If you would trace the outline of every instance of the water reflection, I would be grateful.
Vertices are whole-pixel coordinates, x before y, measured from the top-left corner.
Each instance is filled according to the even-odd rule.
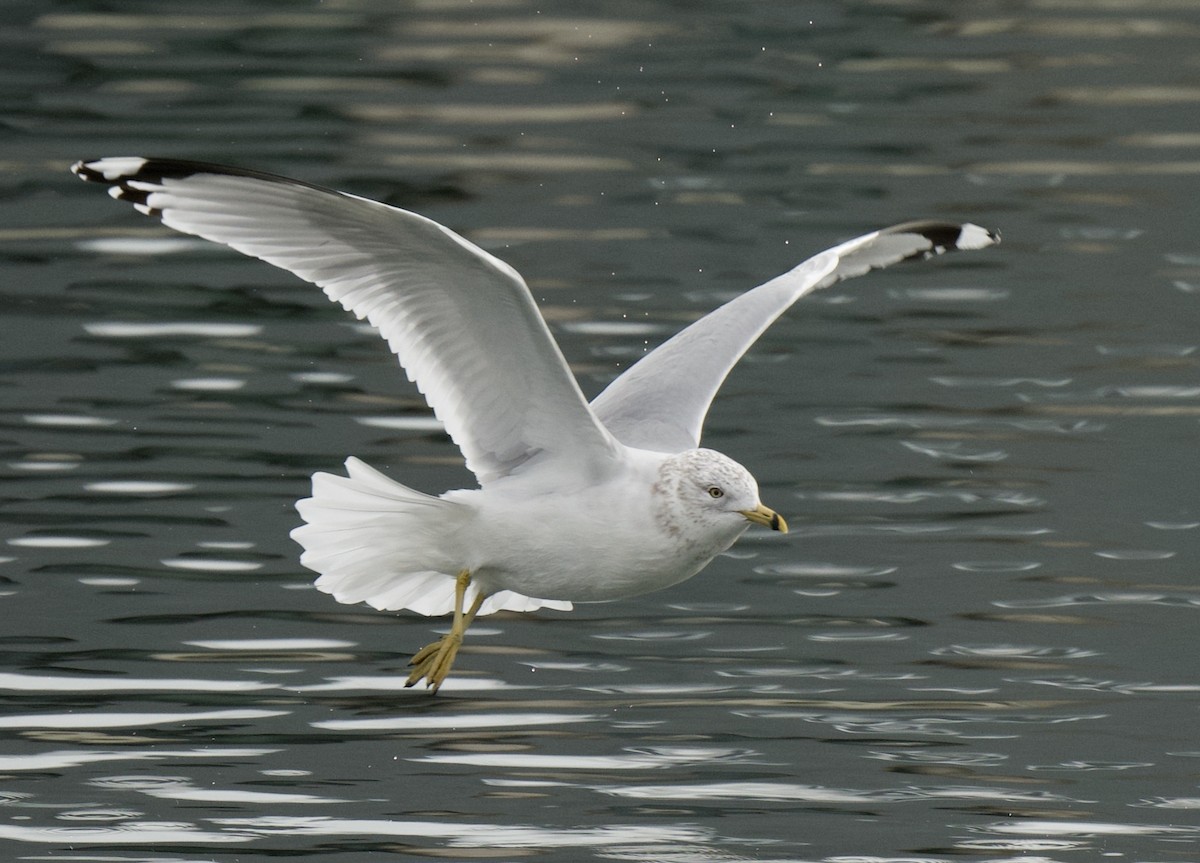
[[[607,771],[641,770],[704,764],[714,761],[743,761],[757,754],[748,751],[709,749],[655,748],[616,755],[595,756],[583,755],[548,755],[533,753],[462,753],[449,755],[439,754],[412,759],[416,762],[480,766],[491,768],[510,768],[531,771],[550,771],[561,772],[566,770]]]
[[[112,713],[91,711],[80,714],[65,713],[59,714],[42,713],[23,715],[7,715],[0,718],[0,729],[85,729],[130,728],[212,722],[218,723],[247,721],[287,715],[289,711],[281,711],[254,709],[228,709],[226,710],[174,712]]]
[[[138,679],[126,677],[69,677],[32,674],[0,673],[0,689],[21,692],[101,692],[144,691],[167,692],[175,691],[196,692],[244,692],[275,688],[275,684],[248,680],[177,679],[166,678]]]
[[[258,758],[269,755],[279,750],[269,749],[206,747],[202,749],[184,750],[156,749],[139,751],[132,749],[110,750],[86,750],[78,749],[33,753],[21,756],[0,756],[0,768],[7,772],[63,770],[93,763],[190,759],[245,759]]]
[[[610,787],[598,789],[603,793],[618,796],[649,799],[795,802],[838,804],[868,804],[913,802],[931,800],[986,801],[1013,803],[1049,803],[1076,804],[1089,802],[1047,792],[1008,790],[990,788],[949,786],[933,789],[905,788],[877,792],[773,783],[723,783],[707,785]]]
[[[445,840],[449,848],[591,848],[611,846],[627,846],[634,843],[694,843],[711,839],[710,831],[682,826],[657,827],[633,824],[617,824],[583,828],[542,828],[529,825],[498,825],[458,820],[450,822],[289,817],[273,816],[258,818],[215,819],[215,823],[232,828],[239,833],[247,831],[259,836],[285,835],[296,836],[362,836],[375,841],[385,837],[397,837]]]
[[[154,798],[169,800],[219,804],[224,803],[260,806],[331,804],[351,802],[346,800],[291,792],[269,792],[239,789],[198,788],[188,777],[160,776],[139,774],[132,776],[113,776],[93,778],[88,783],[95,788],[120,794],[131,791]]]
[[[133,846],[154,845],[169,846],[177,844],[206,844],[218,845],[251,841],[252,835],[205,829],[198,825],[181,822],[142,822],[130,820],[123,823],[109,826],[57,826],[41,827],[17,824],[0,824],[0,838],[36,844],[51,844],[70,847],[94,845],[129,845]]]
[[[218,0],[200,16],[168,7],[124,13],[15,4],[10,18],[12,87],[0,245],[9,322],[0,357],[7,398],[0,646],[0,834],[22,859],[221,861],[287,856],[696,861],[1049,860],[1099,853],[1140,860],[1195,856],[1194,652],[1184,611],[1196,607],[1194,461],[1200,251],[1194,238],[1196,88],[1179,78],[1196,61],[1190,4],[1037,2],[995,14],[963,4],[666,5],[572,17],[515,2],[400,6],[375,0],[287,9]],[[795,518],[788,539],[748,537],[700,578],[667,593],[564,615],[491,618],[438,700],[404,688],[407,658],[442,622],[341,607],[314,592],[286,536],[310,474],[355,453],[424,489],[462,485],[458,455],[372,333],[345,323],[323,298],[202,242],[125,220],[65,174],[74,158],[144,151],[262,166],[430,213],[525,271],[588,394],[685,322],[835,240],[911,216],[965,217],[1004,229],[1001,258],[890,272],[796,309],[772,329],[714,406],[706,444],[740,455]]]
[[[1160,605],[1167,606],[1200,607],[1200,597],[1185,595],[1175,595],[1153,592],[1135,592],[1113,591],[1090,594],[1080,594],[1036,599],[1014,600],[998,600],[993,603],[1001,608],[1052,608],[1085,605]]]
[[[435,715],[417,716],[398,716],[364,719],[325,720],[312,723],[317,728],[340,731],[384,731],[425,732],[437,730],[454,731],[487,728],[529,728],[565,724],[598,722],[602,718],[598,715],[535,713],[511,713],[477,714],[440,713]]]

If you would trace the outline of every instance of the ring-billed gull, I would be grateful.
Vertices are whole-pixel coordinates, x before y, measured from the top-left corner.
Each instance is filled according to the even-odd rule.
[[[699,445],[704,415],[727,374],[765,329],[796,300],[814,290],[907,259],[990,246],[998,236],[971,223],[909,222],[846,241],[721,306],[652,351],[616,379],[589,406],[520,275],[513,268],[442,225],[409,211],[284,177],[205,163],[120,156],[76,163],[71,170],[84,180],[110,184],[110,194],[179,231],[218,242],[294,273],[379,330],[463,454],[480,487],[431,496],[408,488],[352,457],[346,461],[347,476],[315,473],[311,496],[296,505],[305,523],[291,534],[304,549],[301,564],[321,574],[315,585],[340,601],[454,617],[449,633],[416,653],[407,686],[424,679],[434,693],[441,686],[474,617],[504,609],[520,611],[629,597],[672,585],[696,574],[754,523],[787,532],[785,520],[760,502],[756,480],[738,462]]]

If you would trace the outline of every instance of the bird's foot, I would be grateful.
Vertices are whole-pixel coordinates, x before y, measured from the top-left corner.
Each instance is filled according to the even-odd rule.
[[[426,679],[426,686],[432,693],[436,693],[447,676],[462,643],[465,632],[471,624],[486,598],[486,593],[478,593],[468,610],[464,611],[464,602],[467,589],[471,582],[471,573],[463,569],[456,578],[454,616],[450,631],[440,639],[424,647],[415,654],[410,662],[413,669],[406,682],[406,687],[411,687],[422,679]]]
[[[414,655],[409,664],[413,669],[406,681],[405,687],[412,687],[422,679],[426,679],[426,686],[432,693],[436,693],[448,674],[463,640],[463,633],[452,630],[440,639],[425,646]]]

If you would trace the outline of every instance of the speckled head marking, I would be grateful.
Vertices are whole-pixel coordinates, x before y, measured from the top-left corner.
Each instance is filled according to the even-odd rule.
[[[656,517],[662,529],[684,542],[705,545],[715,541],[723,548],[744,531],[749,524],[743,513],[759,506],[757,481],[745,468],[725,455],[712,450],[699,448],[685,451],[670,457],[663,462],[654,489]]]

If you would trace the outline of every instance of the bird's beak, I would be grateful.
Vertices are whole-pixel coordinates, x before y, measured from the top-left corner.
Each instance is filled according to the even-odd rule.
[[[765,526],[782,533],[788,533],[788,527],[786,521],[776,512],[760,503],[755,509],[739,511],[748,521]]]

